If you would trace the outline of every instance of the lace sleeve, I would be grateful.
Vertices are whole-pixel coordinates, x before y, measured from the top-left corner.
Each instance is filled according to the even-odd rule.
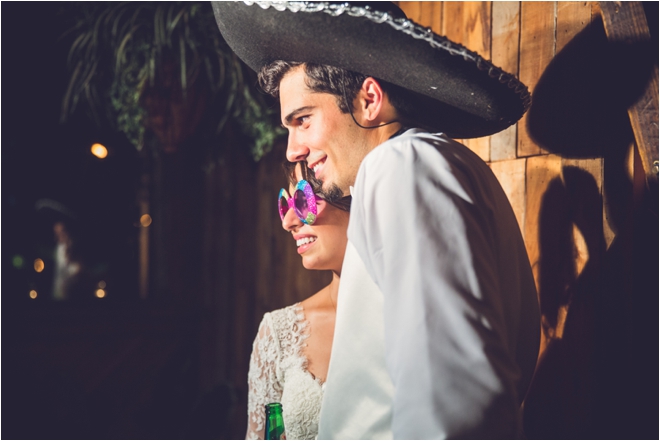
[[[248,424],[246,439],[264,439],[265,413],[264,408],[265,404],[281,401],[282,387],[279,377],[279,361],[280,355],[279,345],[270,318],[270,314],[266,314],[260,325],[258,333],[254,341],[248,376]]]

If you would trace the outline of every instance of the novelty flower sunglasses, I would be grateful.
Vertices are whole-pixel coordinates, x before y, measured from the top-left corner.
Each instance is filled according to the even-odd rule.
[[[293,197],[290,196],[286,189],[282,188],[279,192],[278,199],[278,210],[282,221],[289,209],[293,209],[297,217],[304,223],[311,226],[315,221],[318,214],[317,207],[317,197],[314,193],[312,188],[308,181],[304,180],[300,180],[296,186]]]

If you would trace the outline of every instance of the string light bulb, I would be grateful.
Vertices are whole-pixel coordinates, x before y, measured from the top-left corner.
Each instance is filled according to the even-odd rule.
[[[151,225],[152,221],[152,219],[150,215],[148,214],[143,214],[140,218],[140,223],[143,227],[147,227]]]
[[[34,260],[34,269],[37,273],[41,273],[44,270],[45,266],[44,262],[42,259],[38,258]]]
[[[99,143],[96,143],[91,146],[91,151],[93,155],[100,159],[103,159],[107,157],[108,153],[108,151],[106,147]]]

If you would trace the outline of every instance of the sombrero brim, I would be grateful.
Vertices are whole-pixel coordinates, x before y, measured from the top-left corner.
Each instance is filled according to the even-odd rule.
[[[424,110],[424,119],[432,121],[434,126],[455,138],[471,138],[485,136],[501,131],[518,121],[530,105],[531,99],[527,87],[510,74],[506,73],[477,54],[403,17],[397,19],[391,14],[363,4],[315,2],[212,2],[215,16],[222,36],[236,54],[255,71],[275,60],[318,63],[335,66],[375,77],[415,92],[431,99]]]

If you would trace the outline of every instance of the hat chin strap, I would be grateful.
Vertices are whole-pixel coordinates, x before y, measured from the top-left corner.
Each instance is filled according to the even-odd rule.
[[[356,118],[354,116],[352,109],[352,104],[347,99],[345,88],[345,82],[344,80],[345,78],[342,72],[342,90],[345,103],[353,120],[358,127],[365,129],[374,129],[389,125],[398,122],[397,119],[384,123],[374,126],[364,126],[357,122]]]

